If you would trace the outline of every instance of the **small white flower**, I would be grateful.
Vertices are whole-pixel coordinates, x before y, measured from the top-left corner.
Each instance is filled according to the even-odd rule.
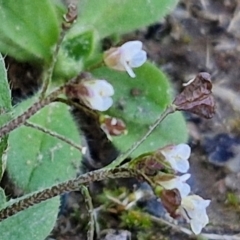
[[[143,50],[142,49],[142,42],[138,41],[129,41],[124,44],[120,47],[110,49],[104,53],[104,61],[107,66],[113,69],[121,71],[127,71],[130,76],[130,77],[134,78],[135,76],[134,72],[133,72],[132,68],[136,68],[141,66],[145,62],[147,58],[147,53]]]
[[[165,156],[166,160],[167,161],[169,162],[171,166],[174,170],[182,173],[186,173],[187,172],[189,168],[189,164],[188,159],[190,157],[191,149],[188,144],[181,144],[177,145],[169,146],[161,150],[162,154]]]
[[[82,86],[83,88],[81,96],[82,101],[89,107],[93,109],[101,111],[105,111],[111,107],[113,103],[113,101],[111,97],[114,93],[114,89],[113,89],[112,85],[105,80],[88,80],[82,82]]]
[[[182,198],[186,196],[190,193],[190,187],[186,182],[190,177],[192,175],[188,174],[185,174],[181,176],[177,176],[169,180],[165,181],[159,181],[160,185],[166,189],[169,190],[173,190],[171,189],[177,188],[179,191]]]
[[[190,222],[191,228],[192,230],[196,235],[200,233],[205,226],[209,223],[209,219],[207,213],[206,214],[206,209],[209,205],[211,201],[210,200],[206,200],[197,195],[192,195],[182,198],[181,205],[178,210],[183,217],[189,222]]]

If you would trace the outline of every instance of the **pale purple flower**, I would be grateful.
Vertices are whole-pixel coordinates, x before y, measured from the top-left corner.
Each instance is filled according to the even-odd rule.
[[[129,41],[119,47],[109,49],[109,50],[104,53],[104,61],[106,65],[110,68],[120,71],[127,71],[130,76],[130,77],[134,78],[135,76],[134,72],[133,72],[132,68],[136,68],[141,66],[142,65],[143,65],[147,58],[147,54],[146,53],[142,48],[142,42],[138,41]]]
[[[207,213],[206,214],[206,209],[209,205],[211,201],[210,200],[206,200],[201,197],[197,195],[190,195],[183,198],[182,199],[180,207],[178,208],[178,212],[190,223],[192,231],[196,234],[196,235],[200,233],[205,226],[209,223],[209,219]]]
[[[168,190],[171,190],[175,188],[178,189],[182,198],[186,196],[190,193],[190,187],[186,182],[190,177],[192,175],[188,174],[185,174],[181,176],[176,176],[173,178],[169,180],[165,181],[158,181],[159,184],[163,187]]]
[[[180,144],[178,145],[174,145],[168,146],[162,149],[161,152],[174,170],[178,172],[185,173],[188,171],[189,167],[189,163],[188,158],[190,157],[191,149],[188,144]]]
[[[112,85],[105,80],[86,80],[88,81],[83,81],[81,84],[83,88],[83,90],[81,96],[82,101],[89,107],[93,109],[101,111],[105,111],[111,107],[113,103],[113,101],[111,97],[114,93],[114,90]]]

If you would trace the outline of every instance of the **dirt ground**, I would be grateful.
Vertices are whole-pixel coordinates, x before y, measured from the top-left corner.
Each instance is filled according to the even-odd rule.
[[[190,137],[189,143],[192,147],[192,153],[190,161],[190,171],[192,175],[190,182],[193,192],[213,201],[207,210],[211,222],[202,232],[216,235],[209,235],[208,239],[240,239],[240,110],[240,80],[240,0],[182,0],[172,14],[162,21],[142,30],[126,35],[125,40],[137,39],[142,41],[148,53],[149,59],[157,64],[170,78],[177,92],[182,89],[182,84],[190,80],[199,72],[207,72],[211,74],[216,102],[216,115],[210,120],[205,120],[190,114],[186,114]],[[116,201],[123,198],[124,193],[120,192],[117,198],[99,199],[100,207],[95,211],[99,212],[99,228],[100,238],[105,240],[146,239],[197,239],[184,233],[184,229],[169,226],[153,217],[147,218],[145,223],[141,222],[145,215],[133,210],[130,214],[136,214],[139,224],[131,224],[125,221],[127,212],[113,207],[122,205]],[[48,239],[69,240],[86,239],[86,234],[88,219],[80,193],[72,193],[67,196],[67,208],[61,213],[54,229]],[[27,96],[33,92],[37,84],[29,79],[28,89],[24,89],[15,82],[13,73],[19,71],[21,67],[12,60],[7,60],[10,64],[9,72],[14,95],[16,100],[20,97]],[[30,65],[25,65],[24,68],[38,76],[41,69],[32,69]],[[20,78],[27,80],[26,72],[20,72]],[[103,208],[101,202],[109,201],[107,209]],[[238,238],[230,237],[220,238],[224,235],[231,236],[235,234],[239,234]]]

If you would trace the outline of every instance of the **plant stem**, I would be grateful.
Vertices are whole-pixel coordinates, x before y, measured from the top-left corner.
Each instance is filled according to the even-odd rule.
[[[136,177],[141,180],[145,180],[144,175],[140,171],[132,169],[122,168],[114,168],[116,169],[105,170],[101,169],[84,174],[74,179],[54,185],[51,187],[34,193],[29,196],[23,198],[9,206],[5,208],[0,211],[0,221],[1,221],[22,211],[32,206],[52,198],[67,192],[74,191],[78,191],[81,185],[86,185],[92,182],[97,181],[101,181],[105,179],[127,178],[132,177]]]
[[[149,130],[141,137],[139,141],[135,142],[126,152],[122,154],[115,160],[112,163],[105,167],[106,169],[110,169],[114,168],[118,166],[135,150],[144,142],[147,138],[156,128],[168,115],[175,112],[176,110],[174,106],[172,105],[171,105],[167,107],[164,112],[161,113],[161,114],[151,126],[150,124]]]
[[[52,78],[53,72],[57,59],[58,54],[63,40],[66,33],[66,29],[62,29],[58,40],[56,46],[56,47],[52,55],[52,58],[50,64],[47,69],[45,74],[44,75],[42,90],[40,94],[40,100],[43,100],[47,91],[47,90]]]
[[[38,130],[47,134],[53,137],[57,138],[66,143],[75,148],[81,152],[82,150],[82,146],[80,146],[76,144],[72,141],[64,136],[61,135],[55,132],[51,131],[48,129],[42,127],[42,126],[29,122],[25,122],[24,126],[30,127],[34,129]]]
[[[36,102],[23,113],[16,118],[10,121],[4,125],[0,128],[0,138],[4,137],[6,135],[10,132],[22,125],[32,116],[38,111],[55,100],[56,97],[62,92],[65,87],[65,84],[54,91],[46,98],[42,100]]]
[[[94,226],[95,221],[94,217],[93,204],[91,196],[87,187],[83,185],[81,187],[80,185],[80,190],[85,200],[86,205],[88,210],[89,216],[88,230],[87,235],[87,240],[93,240],[94,238]]]

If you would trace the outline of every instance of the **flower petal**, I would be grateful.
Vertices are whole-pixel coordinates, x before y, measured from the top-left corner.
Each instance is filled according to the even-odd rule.
[[[178,177],[180,176],[177,176],[169,180],[165,181],[159,181],[159,184],[163,186],[165,189],[170,190],[174,189],[174,188],[178,189],[182,198],[187,196],[190,192],[191,190],[190,186],[186,183],[185,182],[190,176],[190,174],[185,174],[185,175]]]
[[[105,80],[97,80],[97,82],[96,80],[93,88],[95,93],[97,94],[97,93],[101,95],[102,97],[111,96],[114,94],[114,90],[112,85]]]
[[[192,196],[187,196],[183,198],[182,199],[181,205],[179,209],[183,217],[190,223],[192,230],[195,234],[199,234],[204,227],[208,224],[209,220],[209,219],[206,212],[206,207],[210,204],[210,200],[206,200],[197,195],[190,195]]]
[[[177,145],[175,150],[177,155],[181,158],[188,159],[190,157],[191,151],[191,147],[190,149],[189,145],[185,144],[181,144]]]
[[[180,159],[176,161],[175,160],[174,168],[177,172],[184,173],[186,173],[187,172],[189,168],[189,164],[188,160],[184,159]]]
[[[129,75],[130,77],[135,78],[136,75],[135,74],[131,68],[132,67],[128,67],[130,66],[125,62],[123,62],[123,64],[125,68],[125,69]]]
[[[101,111],[105,111],[109,108],[110,108],[113,103],[113,101],[111,97],[114,93],[114,90],[112,85],[105,80],[89,80],[82,82],[82,84],[86,89],[89,94],[85,94],[81,95],[81,98],[84,103],[89,107],[93,109]]]
[[[147,59],[147,55],[145,51],[142,50],[140,51],[133,56],[129,62],[129,66],[133,68],[135,68],[139,67],[145,63]]]
[[[127,42],[120,47],[121,52],[122,52],[125,57],[125,59],[129,60],[140,51],[141,51],[142,47],[142,45],[143,45],[141,41],[131,41]]]
[[[97,109],[100,111],[105,111],[109,109],[112,105],[113,103],[113,99],[109,97],[105,97],[107,98],[104,98],[101,109]]]

